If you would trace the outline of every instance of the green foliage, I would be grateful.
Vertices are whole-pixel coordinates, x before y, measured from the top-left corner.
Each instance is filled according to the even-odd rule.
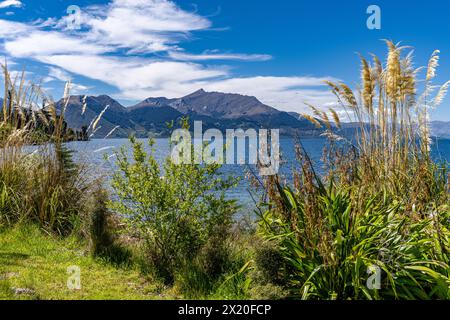
[[[260,244],[256,249],[255,256],[255,261],[257,272],[258,280],[265,284],[269,283],[277,285],[286,285],[286,280],[283,275],[288,271],[289,265],[285,259],[284,254],[280,251],[278,242],[265,241],[265,242]]]
[[[50,232],[54,232],[60,235],[67,235],[75,229],[85,214],[85,204],[91,195],[90,190],[92,184],[84,179],[85,173],[81,167],[72,163],[70,153],[63,152],[64,161],[59,161],[55,156],[54,152],[41,146],[36,154],[26,155],[7,149],[1,151],[3,157],[8,158],[8,162],[3,162],[0,166],[0,224],[13,225],[20,222],[32,221],[37,223]]]
[[[216,294],[218,294],[226,299],[250,299],[250,290],[252,283],[252,279],[250,275],[251,271],[254,269],[253,265],[253,261],[250,260],[245,264],[236,272],[228,276],[218,289]]]
[[[449,235],[450,237],[448,216],[441,215],[439,220],[433,217],[417,220],[414,216],[403,214],[404,207],[380,196],[375,196],[364,203],[364,212],[358,212],[355,208],[348,190],[331,187],[327,189],[318,189],[313,199],[279,186],[281,201],[284,207],[282,212],[267,211],[262,217],[259,230],[265,238],[278,244],[280,252],[288,264],[288,268],[282,269],[285,279],[292,295],[304,299],[379,299],[383,298],[410,299],[450,299]],[[372,267],[378,267],[383,276],[380,290],[369,289],[365,283]]]
[[[131,269],[138,265],[181,292],[184,298],[259,299],[292,297],[298,299],[450,299],[450,209],[447,164],[434,164],[429,157],[429,138],[427,105],[418,115],[411,112],[410,98],[414,96],[415,76],[409,60],[403,61],[404,67],[397,68],[401,49],[390,43],[386,71],[376,58],[374,67],[363,59],[363,104],[359,105],[352,91],[344,84],[329,83],[335,95],[355,112],[360,128],[351,147],[339,151],[327,114],[313,107],[315,113],[327,127],[331,147],[325,153],[325,180],[317,175],[307,155],[299,152],[300,170],[294,173],[294,185],[283,185],[279,177],[268,177],[264,182],[269,201],[259,220],[256,235],[239,230],[233,218],[237,209],[236,202],[225,197],[227,191],[237,181],[220,177],[220,165],[175,164],[169,156],[161,166],[154,156],[154,142],[150,140],[148,153],[142,143],[131,137],[131,151],[125,147],[116,153],[118,170],[111,181],[115,194],[111,199],[98,181],[89,182],[83,166],[72,161],[72,153],[62,144],[69,139],[87,139],[88,129],[84,127],[81,133],[70,130],[52,102],[47,110],[31,114],[27,109],[23,85],[17,88],[7,79],[5,85],[7,96],[2,110],[0,132],[0,240],[7,252],[0,252],[0,273],[13,277],[24,274],[27,278],[0,280],[0,297],[14,298],[13,286],[31,287],[35,293],[31,298],[61,298],[60,282],[65,281],[67,264],[79,264],[90,271],[86,276],[89,297],[98,298],[118,297],[145,298],[149,289],[141,287],[144,278]],[[366,285],[374,269],[381,270],[380,289]],[[36,154],[26,155],[22,146],[41,143]],[[74,230],[89,242],[89,250],[74,235]],[[337,128],[341,122],[335,111],[331,110]],[[129,293],[129,279],[139,289]],[[52,287],[47,286],[56,275],[59,282]],[[374,99],[377,85],[382,98]],[[188,128],[188,120],[183,118],[181,127]],[[21,259],[33,267],[27,268],[19,263]],[[86,296],[67,292],[76,298]],[[418,126],[411,116],[418,116]],[[5,67],[5,80],[10,77]],[[83,257],[88,251],[93,256]]]
[[[132,251],[123,244],[117,234],[120,229],[119,223],[119,219],[114,216],[107,208],[107,203],[109,199],[109,194],[100,184],[94,190],[87,200],[85,207],[86,212],[81,218],[81,225],[78,231],[81,234],[82,238],[87,240],[89,244],[89,250],[94,257],[99,257],[117,266],[130,266],[133,262]]]
[[[103,300],[107,299],[120,300],[174,299],[178,297],[158,283],[142,276],[137,268],[131,266],[126,268],[113,265],[101,258],[91,256],[86,249],[87,244],[75,235],[63,238],[42,232],[42,228],[35,224],[22,224],[11,227],[0,229],[0,300],[8,299],[15,300]],[[68,274],[66,269],[70,266],[79,266],[81,273],[81,290],[72,290],[67,287]],[[29,292],[20,294],[13,288],[22,288]]]
[[[117,165],[119,169],[114,175],[112,184],[118,199],[110,202],[110,208],[122,216],[129,232],[144,243],[148,256],[157,276],[162,278],[168,283],[173,283],[177,270],[183,270],[187,261],[191,261],[201,253],[205,245],[210,241],[225,241],[233,221],[233,216],[236,211],[235,201],[226,199],[225,192],[236,183],[231,179],[223,180],[219,175],[220,165],[175,164],[169,156],[161,168],[153,155],[154,147],[152,139],[149,144],[151,151],[147,154],[142,143],[131,137],[132,151],[131,160],[126,147],[117,153]],[[216,264],[222,260],[214,256],[218,262],[210,261],[211,265],[206,268],[214,269],[219,268]]]
[[[4,224],[7,225],[11,225],[20,218],[19,211],[20,213],[20,200],[14,190],[8,185],[4,181],[1,185],[0,194],[0,226]]]
[[[301,146],[296,146],[300,169],[293,173],[293,186],[281,184],[279,177],[271,177],[264,182],[269,199],[268,209],[262,214],[258,232],[277,249],[287,265],[280,265],[281,281],[293,297],[304,299],[450,299],[450,278],[449,255],[450,249],[449,192],[447,164],[435,164],[429,155],[430,135],[428,120],[429,105],[425,103],[431,91],[431,84],[438,57],[435,51],[428,67],[425,93],[416,101],[416,73],[412,67],[412,57],[401,58],[401,48],[388,41],[389,52],[386,67],[375,57],[373,66],[362,57],[362,97],[361,102],[346,84],[328,83],[343,108],[355,115],[357,127],[355,138],[351,141],[335,134],[327,113],[311,105],[314,113],[326,127],[329,144],[324,153],[325,174],[323,179],[316,174],[310,159]],[[382,275],[379,289],[367,284],[366,280],[372,281],[371,273],[378,269]],[[340,128],[340,120],[336,111],[330,110],[337,128]],[[270,265],[259,264],[266,274],[275,274]],[[445,84],[438,95],[440,101],[447,89]],[[314,122],[320,124],[318,120],[308,117]]]

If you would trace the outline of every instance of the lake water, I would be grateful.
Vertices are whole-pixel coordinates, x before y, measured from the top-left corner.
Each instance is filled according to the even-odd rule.
[[[127,139],[95,139],[88,142],[73,142],[66,144],[70,149],[75,151],[74,156],[75,160],[91,164],[94,174],[105,177],[106,183],[116,169],[114,163],[115,159],[114,152],[123,146],[128,148],[130,144]],[[242,165],[224,165],[221,172],[226,176],[231,175],[242,178],[237,187],[226,193],[230,197],[238,199],[244,210],[255,207],[249,191],[255,192],[250,186],[249,180],[245,177],[248,172],[255,169],[251,167]],[[280,170],[281,175],[289,178],[294,167],[296,167],[295,152],[295,140],[290,138],[280,138],[280,149],[282,156],[282,164]],[[314,139],[302,139],[301,143],[317,168],[320,172],[321,164],[322,151],[327,141],[322,138]],[[441,161],[446,160],[450,162],[450,140],[445,140],[442,139],[434,141],[432,155],[436,160]],[[161,163],[170,153],[170,148],[168,139],[155,139],[155,157]],[[147,140],[142,140],[145,146],[147,146]],[[110,158],[107,162],[105,159],[105,155]]]

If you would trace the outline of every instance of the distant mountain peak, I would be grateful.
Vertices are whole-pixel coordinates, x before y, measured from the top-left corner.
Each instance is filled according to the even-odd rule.
[[[108,99],[113,99],[111,97],[105,94],[100,95],[96,96],[97,98]]]
[[[185,96],[181,98],[178,99],[180,99],[196,97],[206,95],[210,93],[208,92],[207,92],[202,88],[198,90]]]
[[[172,102],[177,99],[169,99],[165,97],[150,97],[137,104],[128,108],[128,109],[132,110],[140,108],[150,108],[161,107],[170,106]]]
[[[203,88],[183,97],[172,101],[169,105],[184,114],[194,113],[200,115],[206,116],[219,119],[230,119],[245,118],[264,115],[269,116],[279,115],[281,112],[260,102],[256,97],[231,93],[213,92],[206,92]]]
[[[217,128],[221,129],[234,128],[279,128],[281,133],[292,135],[299,130],[308,136],[315,135],[318,131],[311,123],[287,113],[273,108],[259,101],[256,97],[232,93],[208,92],[202,88],[181,98],[150,97],[133,106],[126,108],[107,95],[89,96],[86,99],[87,108],[85,114],[81,113],[84,95],[71,97],[66,116],[69,126],[76,129],[89,125],[94,117],[102,112],[107,104],[111,106],[104,113],[100,123],[101,128],[96,135],[101,137],[117,126],[121,128],[115,132],[115,136],[123,137],[132,134],[142,137],[146,136],[151,132],[158,134],[169,134],[171,130],[167,129],[167,123],[172,121],[177,122],[183,117],[187,117],[192,121],[203,121],[205,128]]]

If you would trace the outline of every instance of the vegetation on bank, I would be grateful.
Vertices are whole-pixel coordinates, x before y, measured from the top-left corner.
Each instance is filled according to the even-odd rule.
[[[355,141],[348,141],[333,133],[328,114],[311,105],[311,109],[319,120],[311,118],[318,126],[326,126],[329,146],[324,155],[326,177],[318,177],[308,157],[299,146],[298,153],[300,168],[294,172],[294,186],[284,185],[278,177],[268,179],[265,186],[270,197],[270,207],[262,214],[260,234],[275,246],[283,270],[281,280],[296,297],[318,299],[450,299],[450,205],[447,163],[435,164],[430,157],[429,111],[441,103],[450,82],[446,83],[432,96],[435,87],[432,83],[438,62],[438,51],[434,51],[426,70],[423,93],[418,95],[419,69],[413,69],[412,54],[402,56],[405,49],[387,41],[388,49],[387,62],[383,65],[375,55],[372,64],[362,57],[361,90],[356,94],[344,83],[328,83],[343,109],[360,124]],[[381,276],[378,290],[368,287],[364,275],[378,270]],[[341,122],[336,111],[329,109],[338,128]]]
[[[74,235],[63,238],[44,233],[36,224],[24,224],[9,228],[3,228],[0,232],[0,299],[35,299],[44,300],[101,299],[128,300],[157,299],[174,299],[181,298],[163,285],[145,278],[137,267],[127,266],[118,267],[107,260],[92,257],[88,250],[88,246],[78,237]],[[72,266],[78,266],[81,271],[81,290],[72,290],[68,288],[67,283],[70,274],[67,269]]]
[[[12,79],[7,67],[2,65],[4,82],[4,99],[0,99],[1,105],[1,119],[0,138],[3,144],[13,137],[22,139],[26,133],[26,142],[29,144],[41,144],[50,141],[56,137],[64,141],[84,141],[89,139],[88,134],[84,127],[80,132],[69,128],[54,103],[46,96],[39,86],[26,83],[25,72]],[[66,85],[66,94],[68,94],[68,90],[70,83]]]
[[[341,120],[334,108],[326,111],[311,105],[315,117],[306,116],[316,125],[325,127],[329,143],[324,153],[325,174],[320,176],[299,142],[297,146],[298,167],[293,170],[293,183],[285,183],[282,177],[255,178],[253,183],[263,190],[264,195],[257,207],[258,221],[245,223],[236,220],[237,204],[224,196],[236,180],[225,180],[219,176],[220,165],[175,164],[170,157],[162,164],[135,139],[131,139],[133,149],[116,152],[117,167],[112,184],[115,195],[111,198],[99,182],[90,180],[84,164],[73,163],[63,143],[63,112],[57,117],[55,104],[46,100],[47,108],[53,116],[52,143],[41,144],[36,153],[26,154],[23,148],[33,140],[33,118],[19,125],[3,136],[0,157],[0,298],[71,299],[129,298],[266,299],[450,299],[450,209],[448,163],[434,163],[429,155],[430,145],[429,112],[442,101],[450,82],[437,89],[432,83],[438,62],[438,52],[434,52],[426,69],[425,81],[419,80],[420,70],[413,67],[411,55],[403,55],[404,49],[388,42],[388,54],[386,64],[374,57],[372,64],[362,57],[362,80],[360,92],[356,93],[343,83],[328,83],[341,106],[360,126],[354,139],[349,141],[332,131],[340,126]],[[81,267],[82,289],[74,292],[68,289],[66,268],[72,265]],[[5,127],[12,117],[7,113],[2,113]],[[17,105],[25,109],[27,103],[17,99]],[[11,83],[6,90],[15,92]],[[423,95],[417,91],[423,83]]]

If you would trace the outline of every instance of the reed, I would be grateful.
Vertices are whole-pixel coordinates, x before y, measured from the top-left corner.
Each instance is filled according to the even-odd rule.
[[[3,69],[5,96],[0,115],[0,127],[1,131],[0,142],[0,193],[1,197],[0,206],[0,223],[10,225],[17,223],[31,221],[39,223],[45,230],[62,235],[72,232],[79,223],[83,212],[83,205],[86,201],[93,183],[87,179],[85,166],[73,163],[71,153],[64,145],[69,130],[64,119],[64,112],[69,100],[70,83],[66,84],[64,99],[65,103],[62,110],[57,110],[55,102],[45,95],[39,86],[27,82],[24,73],[12,80],[8,67],[4,64]]]
[[[418,95],[420,69],[413,68],[412,53],[402,55],[405,49],[387,40],[388,52],[385,65],[374,55],[372,64],[361,56],[361,87],[356,93],[344,83],[328,83],[341,108],[357,127],[352,137],[343,136],[340,128],[344,126],[335,108],[325,112],[318,107],[311,106],[315,118],[309,117],[314,124],[324,127],[329,143],[324,152],[325,175],[318,175],[313,164],[299,142],[296,148],[299,167],[293,173],[294,181],[291,186],[278,177],[267,178],[264,185],[268,198],[267,209],[261,213],[258,232],[263,238],[277,247],[286,264],[281,271],[282,278],[291,295],[297,298],[308,299],[450,299],[450,252],[449,197],[447,165],[433,162],[430,152],[429,112],[441,102],[449,84],[445,84],[432,96],[435,87],[432,83],[439,60],[438,51],[434,52],[426,69],[423,92]],[[374,268],[380,270],[382,277],[379,289],[367,286],[368,277]]]
[[[447,164],[435,164],[430,157],[430,149],[432,141],[429,122],[430,111],[439,106],[447,92],[450,81],[439,87],[434,86],[433,80],[435,77],[439,59],[439,51],[434,51],[426,68],[425,79],[419,79],[420,71],[425,68],[413,68],[413,52],[403,55],[407,47],[402,47],[386,40],[388,51],[386,62],[382,64],[379,58],[374,55],[371,63],[361,56],[361,83],[356,93],[347,84],[327,82],[338,102],[338,106],[346,116],[346,120],[357,124],[354,140],[350,141],[339,135],[342,121],[334,108],[329,110],[334,122],[332,126],[326,113],[312,106],[315,117],[313,122],[326,128],[326,135],[334,140],[343,140],[349,142],[345,147],[356,154],[351,163],[347,162],[347,166],[338,170],[330,170],[328,179],[338,181],[352,186],[359,185],[358,195],[371,195],[378,190],[385,190],[409,204],[409,210],[421,211],[431,201],[444,202],[448,197],[446,186],[446,172]],[[332,163],[342,161],[331,156],[342,144],[331,143],[330,152],[324,160]],[[353,177],[349,180],[348,170],[353,171]],[[423,83],[423,93],[417,93]]]

